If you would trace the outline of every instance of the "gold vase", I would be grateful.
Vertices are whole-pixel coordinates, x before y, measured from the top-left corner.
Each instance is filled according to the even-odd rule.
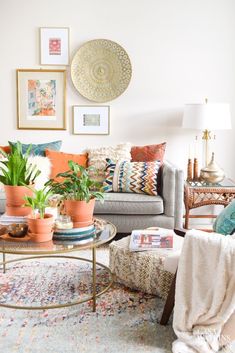
[[[212,184],[216,184],[220,182],[224,179],[225,175],[223,169],[220,168],[217,164],[214,159],[214,153],[212,153],[212,157],[210,162],[209,163],[206,167],[201,169],[200,176],[200,180],[204,182]]]

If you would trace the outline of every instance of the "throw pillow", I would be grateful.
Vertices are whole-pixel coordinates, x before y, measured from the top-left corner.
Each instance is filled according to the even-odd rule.
[[[217,233],[228,235],[233,234],[235,231],[235,200],[233,200],[229,205],[222,210],[222,211],[217,217],[213,225],[213,230]]]
[[[106,159],[108,158],[115,162],[122,160],[126,160],[129,161],[131,160],[131,156],[130,152],[131,148],[131,144],[129,143],[122,143],[115,146],[108,146],[96,148],[92,148],[85,150],[88,154],[88,164],[89,166],[93,166],[95,168],[96,172],[91,173],[91,177],[97,181],[103,183],[105,177]]]
[[[0,150],[1,148],[5,153],[9,154],[11,152],[11,148],[8,144],[8,146],[0,146]]]
[[[116,164],[111,160],[107,158],[106,175],[105,180],[103,184],[103,188],[104,192],[129,192],[153,195],[157,195],[157,176],[161,161],[149,162],[129,162],[127,161],[119,162]]]
[[[87,154],[71,154],[62,152],[54,151],[47,149],[46,148],[45,154],[46,152],[46,156],[50,159],[52,165],[50,178],[60,181],[63,179],[61,178],[55,178],[58,173],[64,172],[69,170],[68,161],[71,160],[75,162],[84,167],[87,167]]]
[[[162,164],[163,161],[166,147],[166,143],[164,141],[164,143],[152,145],[140,146],[134,146],[131,148],[131,152],[132,162],[149,162],[159,160],[160,160]]]
[[[62,143],[62,141],[61,140],[57,140],[59,141],[55,141],[41,144],[31,144],[31,150],[30,154],[33,155],[45,156],[45,150],[48,149],[58,151],[60,150]],[[29,148],[30,144],[22,144],[22,149],[23,153],[26,153],[27,149]],[[9,140],[9,146],[17,144],[14,142],[10,142]]]
[[[9,146],[0,146],[0,160],[4,160],[5,158],[5,157],[1,152],[1,150],[8,154],[11,152],[11,147]]]

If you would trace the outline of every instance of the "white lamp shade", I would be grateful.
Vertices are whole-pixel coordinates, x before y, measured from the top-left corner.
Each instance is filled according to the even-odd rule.
[[[230,111],[229,104],[223,103],[206,103],[202,104],[186,104],[185,107],[182,126],[184,128],[202,130],[214,130],[231,129],[231,116]]]

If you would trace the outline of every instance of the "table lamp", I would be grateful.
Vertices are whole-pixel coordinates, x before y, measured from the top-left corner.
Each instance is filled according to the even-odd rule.
[[[206,98],[205,103],[201,104],[186,104],[183,117],[182,127],[185,128],[198,130],[202,130],[203,134],[202,139],[204,140],[205,148],[205,165],[207,166],[210,158],[209,153],[209,142],[211,139],[211,130],[231,129],[231,116],[230,111],[229,104],[225,103],[208,103]]]

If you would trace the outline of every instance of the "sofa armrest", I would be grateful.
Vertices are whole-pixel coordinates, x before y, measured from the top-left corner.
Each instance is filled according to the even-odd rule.
[[[170,217],[174,217],[175,223],[175,228],[182,228],[183,220],[183,194],[184,178],[183,171],[176,166],[175,166],[168,161],[166,161],[163,166],[162,175],[162,195],[164,202],[164,214]]]

